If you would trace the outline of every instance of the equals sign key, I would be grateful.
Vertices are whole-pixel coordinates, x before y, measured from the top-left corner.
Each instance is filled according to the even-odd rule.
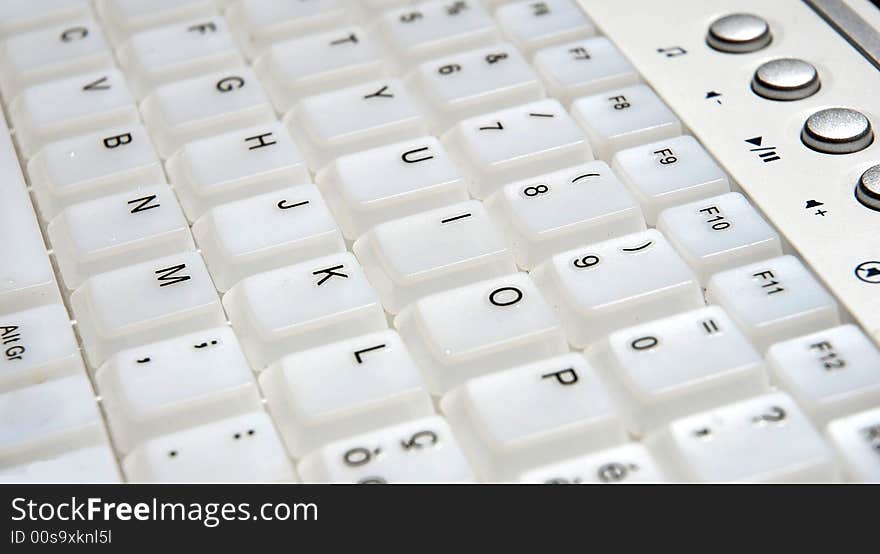
[[[762,147],[763,137],[759,136],[744,141],[756,147],[749,150],[752,152],[761,152],[757,155],[765,163],[776,161],[782,159],[778,154],[775,146],[770,146]]]

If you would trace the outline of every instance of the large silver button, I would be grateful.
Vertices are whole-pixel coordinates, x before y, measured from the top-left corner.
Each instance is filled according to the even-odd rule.
[[[790,58],[783,58],[770,61],[763,64],[756,70],[752,83],[752,88],[755,93],[767,99],[783,101],[792,101],[806,98],[816,93],[821,86],[817,70],[812,64],[802,60]]]
[[[769,45],[772,40],[772,36],[769,25],[766,20],[758,16],[750,14],[739,13],[722,17],[711,24],[707,38],[707,43],[716,50],[729,53],[747,53],[757,51]]]
[[[880,211],[880,164],[873,166],[863,173],[856,188],[856,198],[864,205],[872,209]]]
[[[847,108],[830,108],[815,113],[808,118],[804,125],[801,137],[805,145],[820,152],[831,154],[848,154],[862,150],[873,142],[874,136],[870,121],[863,113]]]

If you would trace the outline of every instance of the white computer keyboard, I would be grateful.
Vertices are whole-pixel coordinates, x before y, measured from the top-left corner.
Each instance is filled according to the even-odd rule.
[[[866,1],[603,0],[4,0],[0,5],[0,84],[6,129],[0,141],[0,482],[497,482],[880,481],[880,165],[871,125],[880,115],[880,72],[820,16],[843,6],[876,26],[880,12]]]

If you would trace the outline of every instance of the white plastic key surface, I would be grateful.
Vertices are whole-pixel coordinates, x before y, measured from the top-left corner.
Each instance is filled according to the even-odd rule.
[[[219,16],[214,16],[185,21],[135,34],[119,47],[117,54],[122,68],[126,72],[133,93],[138,99],[142,99],[158,86],[171,82],[190,78],[200,74],[212,73],[234,68],[243,64],[243,60],[223,18]]]
[[[209,17],[216,13],[216,8],[212,0],[95,0],[96,7],[104,22],[105,28],[115,44],[119,44],[134,33],[150,28],[172,24],[178,21],[184,21],[195,18]]]
[[[72,204],[148,185],[153,185],[166,182],[165,173],[147,132],[139,123],[129,126],[103,130],[96,133],[81,135],[49,143],[30,160],[27,167],[32,187],[42,217],[47,223],[64,209]]]
[[[332,443],[303,458],[297,466],[304,483],[349,483],[368,484],[391,483],[458,483],[474,481],[474,476],[459,448],[451,431],[443,418],[435,416],[416,420],[370,432]]]
[[[525,53],[530,54],[536,50],[551,45],[591,36],[596,33],[596,29],[575,0],[526,0],[500,6],[494,14],[505,36]]]
[[[603,91],[637,84],[640,79],[639,74],[610,40],[604,37],[594,37],[543,48],[535,52],[532,60],[536,70],[543,80],[549,94],[567,105],[579,97],[598,93]]]
[[[89,276],[176,253],[196,249],[189,227],[172,190],[165,184],[146,187],[75,204],[62,211],[48,226],[48,233],[65,286],[71,290],[78,288]]]
[[[345,251],[345,242],[318,190],[314,185],[306,184],[260,195],[214,207],[196,221],[192,228],[193,235],[198,243],[218,290],[225,291],[247,276],[277,268]]]
[[[495,228],[482,204],[473,200],[379,224],[355,242],[353,250],[360,260],[369,279],[379,295],[386,310],[395,314],[409,303],[428,294],[515,272],[516,268],[513,257],[502,236]]]
[[[289,353],[387,328],[386,318],[378,299],[354,256],[349,253],[341,253],[258,274],[242,280],[224,295],[223,302],[230,319],[242,342],[243,348],[253,368],[260,370]]]
[[[434,414],[433,404],[422,383],[419,372],[397,332],[389,330],[369,334],[288,355],[262,372],[259,380],[270,410],[291,455],[298,458],[328,443],[350,436]]]
[[[679,419],[669,424],[662,430],[648,437],[646,442],[654,455],[666,472],[675,479],[690,482],[752,482],[775,483],[818,482],[835,481],[839,478],[833,455],[829,447],[790,397],[783,393],[771,393]]]
[[[486,197],[506,183],[593,160],[590,145],[582,131],[557,100],[548,99],[478,116],[460,122],[443,136],[444,144],[461,164],[471,181],[471,194],[478,198]]]
[[[141,483],[208,482],[217,483],[257,483],[297,482],[296,474],[273,425],[267,414],[260,410],[165,435],[149,440],[131,453],[123,461],[123,469],[130,482]]]
[[[100,445],[80,449],[6,468],[0,469],[0,483],[31,483],[36,484],[59,483],[86,484],[108,483],[123,483],[114,453],[108,445]]]
[[[681,134],[681,123],[675,115],[647,85],[634,85],[628,87],[616,88],[574,100],[571,105],[572,115],[585,130],[597,158],[609,161],[617,151],[643,144],[671,138]]]
[[[378,36],[382,36],[400,63],[405,66],[410,66],[421,61],[490,44],[497,41],[499,36],[491,16],[476,0],[430,0],[414,6],[406,6],[385,13],[375,22],[375,31]]]
[[[577,348],[584,348],[603,338],[612,331],[680,312],[704,306],[703,295],[697,277],[658,231],[651,229],[644,232],[629,235],[558,254],[541,264],[532,272],[532,276],[550,303],[557,310],[564,325],[569,342]]]
[[[0,43],[0,91],[7,103],[26,87],[80,73],[109,69],[113,67],[113,54],[106,42],[98,24],[91,17],[63,22],[53,26],[10,37]]]
[[[255,61],[254,66],[278,113],[284,113],[291,109],[297,101],[308,96],[319,94],[373,80],[379,77],[392,77],[395,68],[383,56],[382,50],[373,37],[360,27],[345,27],[316,34],[299,37],[295,35],[289,40],[273,44]]]
[[[254,59],[274,42],[289,38],[308,35],[320,31],[344,25],[357,17],[357,10],[349,0],[315,0],[291,2],[280,2],[276,0],[235,0],[227,12],[227,19],[235,25],[242,49],[250,59]]]
[[[556,254],[579,246],[645,230],[646,226],[641,210],[633,196],[617,178],[605,162],[595,161],[508,184],[485,200],[486,207],[498,227],[508,238],[520,267],[524,269],[532,269],[542,261]]]
[[[292,186],[311,182],[310,174],[301,155],[285,127],[280,122],[271,122],[189,142],[167,161],[166,168],[187,217],[193,222],[213,206]]]
[[[8,260],[0,265],[0,313],[11,313],[44,304],[61,303],[61,298],[55,280],[55,276],[31,202],[5,120],[0,111],[0,180],[3,184],[0,188],[0,235],[11,239],[0,241],[0,259]]]
[[[591,358],[601,372],[610,392],[617,402],[630,433],[640,436],[677,418],[768,392],[769,386],[762,357],[720,307],[711,306],[627,328],[613,333],[591,351]]]
[[[472,379],[443,396],[440,406],[479,477],[486,481],[510,481],[523,470],[625,442],[626,434],[613,404],[604,389],[595,371],[580,354],[569,354]]]
[[[219,299],[201,257],[195,252],[186,252],[95,275],[89,279],[71,295],[71,305],[76,316],[84,350],[91,366],[96,368],[115,352],[128,348],[162,340],[185,333],[223,325],[226,321]]]
[[[301,147],[311,169],[317,170],[340,156],[370,148],[414,138],[428,134],[425,121],[415,99],[398,79],[390,79],[369,82],[308,97],[300,101],[283,120]]]
[[[820,428],[832,420],[860,411],[880,406],[880,351],[857,326],[851,324],[821,331],[772,345],[767,353],[767,361],[771,376],[779,387],[791,394],[805,412]]]
[[[525,59],[512,44],[502,43],[427,61],[419,65],[409,74],[407,82],[424,101],[430,111],[430,121],[433,129],[443,131],[462,119],[544,98],[543,87],[537,75]]]
[[[89,380],[83,373],[57,379],[0,394],[0,467],[11,466],[46,458],[67,451],[93,445],[106,444],[106,437],[100,411]]]
[[[836,452],[844,474],[849,480],[863,482],[880,483],[880,407],[834,421],[827,426],[827,434]]]
[[[394,323],[420,368],[432,394],[441,395],[470,378],[563,354],[568,351],[559,321],[527,274],[519,273],[476,283],[426,297],[411,304],[395,318]]]
[[[796,257],[782,256],[725,271],[714,275],[709,281],[706,293],[707,300],[711,303],[720,304],[757,347],[763,353],[771,344],[840,324],[840,317],[837,302],[812,275]]]
[[[82,360],[66,309],[61,304],[51,304],[19,312],[0,315],[0,391],[38,384],[59,376],[80,374],[84,369]]]
[[[467,200],[467,184],[441,143],[435,137],[425,136],[403,142],[387,145],[339,157],[316,175],[316,181],[346,238],[352,241],[377,224]]]
[[[664,483],[669,480],[646,447],[637,443],[630,443],[625,445],[609,449],[523,472],[518,481],[522,483],[539,484],[565,484]]]
[[[694,138],[689,136],[680,136],[620,151],[613,157],[612,166],[639,201],[649,224],[655,224],[659,213],[664,209],[688,202],[729,192],[729,186],[726,174]]]
[[[123,455],[149,439],[172,432],[205,424],[222,418],[260,409],[262,404],[256,383],[235,336],[229,327],[217,327],[122,351],[114,355],[98,369],[95,379],[116,447]]]
[[[39,84],[24,90],[8,105],[11,120],[15,127],[18,144],[24,158],[29,159],[48,143],[57,140],[117,126],[133,125],[139,122],[138,109],[121,73],[113,68],[100,72],[92,72]]]
[[[249,67],[242,66],[158,86],[141,104],[141,111],[161,157],[166,160],[179,148],[188,142],[234,130],[274,122],[274,112],[253,71]]]
[[[38,2],[31,0],[7,0],[0,4],[0,37],[27,32],[34,29],[89,16],[91,12],[89,0],[42,0]]]
[[[727,193],[722,195],[666,209],[660,213],[657,219],[657,227],[696,272],[704,284],[715,273],[742,265],[782,255],[781,239],[778,234],[740,193]]]

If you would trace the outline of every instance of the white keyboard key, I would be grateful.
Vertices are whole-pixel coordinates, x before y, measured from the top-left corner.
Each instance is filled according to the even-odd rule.
[[[681,136],[620,151],[613,158],[612,167],[629,187],[641,205],[648,223],[654,225],[661,210],[681,204],[729,192],[729,184],[726,174],[694,138],[689,136]]]
[[[166,168],[182,206],[190,221],[194,221],[213,206],[300,184],[310,183],[311,179],[309,172],[296,146],[285,127],[279,121],[204,138],[188,143],[166,162]]]
[[[508,184],[485,200],[485,204],[493,220],[506,235],[511,244],[519,267],[530,270],[549,257],[579,246],[645,230],[645,222],[638,204],[632,195],[604,162],[596,161]]]
[[[56,282],[53,268],[48,256],[41,231],[33,210],[25,181],[20,169],[16,152],[7,129],[5,120],[0,109],[0,198],[0,236],[14,238],[0,241],[0,260],[11,261],[0,264],[0,313],[10,313],[45,304],[62,302]]]
[[[880,407],[834,421],[827,426],[827,434],[836,452],[845,476],[852,481],[872,483],[880,483]]]
[[[118,44],[124,41],[128,36],[148,28],[161,26],[191,19],[209,17],[216,13],[216,7],[211,0],[95,0],[96,7],[104,22],[108,33],[114,43]]]
[[[377,21],[375,27],[377,36],[382,36],[403,65],[412,65],[421,61],[494,43],[498,40],[499,36],[491,16],[476,0],[432,0],[413,6],[407,6],[385,13]]]
[[[540,265],[532,272],[532,276],[550,303],[557,310],[564,325],[569,342],[577,348],[585,348],[616,330],[676,313],[704,306],[703,295],[697,277],[660,233],[652,229],[641,233],[633,234],[558,254]]]
[[[189,227],[172,190],[165,184],[138,188],[130,192],[125,192],[72,205],[63,211],[48,225],[47,232],[53,247],[60,273],[67,288],[71,290],[78,288],[89,276],[195,248]]]
[[[540,48],[591,36],[596,33],[595,27],[574,0],[526,0],[500,6],[494,14],[505,36],[525,53],[530,54]]]
[[[218,290],[224,292],[246,276],[345,251],[345,242],[318,190],[314,185],[306,184],[260,195],[214,207],[196,221],[192,228],[193,235],[198,243]]]
[[[65,208],[76,203],[148,185],[153,185],[166,182],[165,173],[146,130],[139,124],[129,126],[103,130],[97,133],[82,135],[49,143],[27,163],[30,180],[43,219],[48,222]]]
[[[704,284],[715,273],[742,265],[782,255],[781,239],[777,233],[740,193],[728,193],[719,196],[665,209],[657,219],[657,229],[661,231],[696,272]]]
[[[0,469],[0,483],[32,483],[36,484],[59,483],[86,484],[109,483],[122,483],[122,478],[113,452],[108,445],[101,445],[84,448],[11,467]]]
[[[62,304],[51,304],[20,312],[0,315],[0,391],[25,386],[35,385],[60,376],[75,374],[80,374],[84,368],[68,314]]]
[[[510,481],[521,471],[595,450],[626,442],[626,433],[613,405],[595,371],[579,353],[562,356],[472,379],[443,396],[440,406],[479,477],[486,481]]]
[[[429,296],[411,304],[395,318],[394,323],[421,369],[432,394],[441,395],[471,378],[566,353],[568,349],[559,321],[527,274],[519,273],[478,283]]]
[[[762,358],[721,308],[711,306],[627,328],[613,333],[591,352],[592,360],[602,373],[609,391],[619,405],[628,430],[634,435],[641,436],[677,418],[767,392],[769,385]]]
[[[244,66],[163,85],[154,90],[140,105],[145,122],[150,129],[160,156],[165,160],[187,142],[238,129],[274,122],[274,112],[252,70]]]
[[[88,0],[6,0],[0,3],[0,37],[26,32],[30,30],[89,16],[91,12]]]
[[[346,483],[369,484],[402,483],[451,483],[474,482],[474,477],[447,424],[443,418],[434,416],[400,424],[335,442],[303,458],[297,466],[304,483]]]
[[[612,42],[604,37],[595,37],[549,47],[539,50],[534,54],[533,61],[536,70],[542,78],[550,95],[559,99],[566,105],[581,96],[595,94],[606,90],[634,85],[640,81],[639,74]]]
[[[430,108],[430,117],[432,128],[443,131],[462,119],[538,100],[544,97],[543,87],[537,75],[525,59],[514,46],[504,43],[456,54],[422,63],[411,72],[407,81]]]
[[[262,405],[259,390],[234,334],[229,327],[218,327],[119,352],[113,356],[98,369],[95,379],[116,447],[123,455],[148,440],[168,433],[209,423],[219,419],[260,409]]]
[[[295,38],[274,44],[265,51],[253,65],[277,111],[283,113],[291,109],[297,101],[305,97],[355,85],[382,77],[390,78],[394,72],[393,66],[384,59],[380,46],[361,27],[345,27],[321,33]]]
[[[316,181],[346,238],[353,240],[377,224],[467,200],[469,199],[466,182],[440,142],[434,137],[426,136],[408,141],[375,148],[339,157],[316,176]]]
[[[24,88],[40,83],[87,72],[112,69],[114,62],[113,54],[105,41],[99,25],[93,20],[89,18],[68,21],[46,28],[11,37],[0,43],[0,91],[7,102],[11,101]]]
[[[873,343],[857,326],[851,324],[822,331],[773,345],[767,352],[767,363],[772,378],[779,387],[790,394],[818,427],[822,427],[830,421],[860,411],[880,406],[880,351]]]
[[[720,304],[762,353],[772,344],[837,325],[840,321],[837,303],[834,299],[798,259],[792,256],[782,256],[725,271],[714,275],[709,281],[705,295],[709,303]]]
[[[260,375],[260,385],[265,394],[269,408],[291,455],[298,458],[330,442],[399,423],[433,415],[433,404],[423,385],[417,368],[397,332],[386,330],[287,355]]]
[[[124,349],[166,339],[185,333],[222,325],[226,322],[217,294],[199,253],[186,252],[95,275],[72,293],[70,302],[77,320],[82,343],[91,367],[97,367],[114,353]]]
[[[379,224],[356,241],[352,249],[363,265],[368,278],[379,295],[386,310],[395,314],[411,302],[426,295],[471,283],[515,272],[516,266],[513,257],[502,236],[494,227],[483,205],[472,200]]]
[[[837,481],[838,475],[831,450],[790,397],[783,393],[772,393],[731,404],[674,421],[645,441],[668,474],[681,481],[690,482],[745,482],[784,483]]]
[[[475,117],[460,122],[443,136],[443,142],[467,172],[471,182],[471,194],[478,198],[484,198],[507,183],[593,160],[591,149],[584,134],[558,101],[547,99]]]
[[[123,470],[130,481],[136,483],[175,483],[199,482],[212,483],[235,482],[259,482],[263,483],[296,482],[296,474],[270,419],[266,413],[261,410],[169,434],[149,440],[131,453],[123,461]]]
[[[9,104],[10,118],[15,127],[19,146],[23,157],[28,159],[49,142],[77,135],[81,135],[116,126],[129,126],[139,123],[138,109],[121,73],[112,69],[107,71],[88,73],[28,87]]]
[[[349,23],[358,16],[356,8],[349,0],[314,0],[293,2],[273,0],[237,0],[232,4],[227,12],[228,21],[234,22],[242,49],[250,59],[254,59],[266,49],[271,43],[288,38],[303,36]]]
[[[603,484],[624,483],[628,484],[665,483],[669,480],[646,448],[639,443],[631,443],[616,447],[531,470],[523,473],[518,480],[520,483],[535,484]]]
[[[354,256],[349,253],[342,253],[258,274],[242,280],[226,293],[223,302],[232,324],[241,339],[244,350],[253,368],[260,370],[286,354],[387,328],[387,320],[378,299]]]
[[[681,134],[682,126],[678,119],[655,93],[647,85],[634,85],[628,87],[611,89],[604,92],[574,100],[571,105],[572,114],[586,132],[597,158],[609,161],[617,151],[643,144],[676,137]]]
[[[120,46],[117,53],[121,66],[128,76],[131,89],[136,98],[142,99],[159,85],[190,78],[200,74],[213,73],[241,66],[244,62],[223,18],[218,16],[186,21],[155,29],[146,30],[134,35]]]
[[[0,394],[0,465],[16,465],[52,456],[64,452],[87,446],[106,444],[106,437],[100,411],[89,380],[84,374],[80,374],[52,380],[36,385],[7,392]]]
[[[392,79],[370,82],[309,97],[300,101],[284,120],[293,136],[297,138],[310,168],[316,171],[339,156],[428,134],[425,121],[415,100],[399,80]]]

